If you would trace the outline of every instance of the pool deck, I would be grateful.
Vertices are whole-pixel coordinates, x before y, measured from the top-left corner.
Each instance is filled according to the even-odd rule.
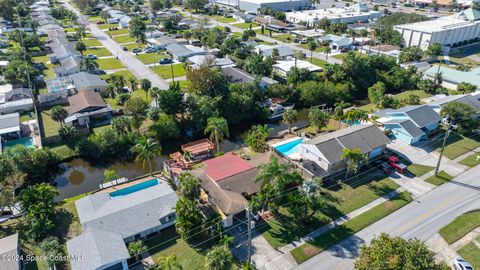
[[[276,142],[272,144],[269,145],[274,148],[279,146],[282,145],[298,140],[303,138],[302,137],[296,136],[291,138],[290,138],[277,142]]]
[[[135,180],[111,187],[106,188],[98,191],[97,193],[109,193],[131,186],[150,180],[153,178],[157,178],[161,181],[163,181],[163,176],[160,174],[155,174],[152,176],[149,175]]]

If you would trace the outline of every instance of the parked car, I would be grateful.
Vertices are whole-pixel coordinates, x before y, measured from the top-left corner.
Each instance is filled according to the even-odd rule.
[[[474,270],[474,269],[471,264],[464,260],[463,258],[459,257],[454,260],[453,265],[456,270]]]
[[[404,164],[399,162],[399,158],[395,156],[389,156],[388,159],[388,164],[394,169],[398,172],[401,173],[405,173],[403,172],[407,171],[407,166]]]
[[[142,50],[139,48],[134,48],[133,50],[132,48],[132,53],[140,53]]]
[[[103,21],[99,21],[95,23],[98,25],[105,24],[105,22]]]
[[[159,50],[153,47],[149,47],[143,50],[145,51],[143,52],[148,53],[153,53],[158,51]]]
[[[299,40],[299,43],[302,44],[307,44],[308,43],[308,39],[307,38],[303,38]]]
[[[103,75],[107,73],[103,70],[92,70],[94,71],[89,71],[89,73],[97,75]]]
[[[89,54],[84,57],[87,59],[93,60],[98,58],[97,57],[97,56],[93,54]]]
[[[159,63],[160,64],[168,64],[173,63],[172,59],[168,58],[164,58],[160,60]]]
[[[128,51],[128,48],[124,46],[122,48],[123,51]]]

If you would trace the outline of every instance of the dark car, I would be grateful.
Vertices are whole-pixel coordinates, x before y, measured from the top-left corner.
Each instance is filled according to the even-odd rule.
[[[123,51],[128,51],[128,48],[124,46],[122,48]]]
[[[93,71],[89,71],[89,73],[97,75],[105,75],[106,73],[105,71],[101,70],[91,70]]]
[[[164,58],[160,60],[159,63],[160,64],[168,64],[173,63],[172,59],[168,58]]]
[[[139,53],[143,50],[139,48],[135,48],[131,50],[133,51],[131,52],[135,53]]]

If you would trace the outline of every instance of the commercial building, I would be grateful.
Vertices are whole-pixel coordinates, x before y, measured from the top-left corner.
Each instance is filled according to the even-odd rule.
[[[480,11],[470,8],[451,16],[443,17],[428,21],[424,21],[415,23],[399,25],[394,26],[394,29],[398,31],[403,37],[405,46],[418,46],[424,50],[430,45],[434,43],[439,43],[446,47],[453,47],[462,45],[480,40]]]
[[[291,22],[296,23],[304,22],[311,26],[316,25],[323,18],[329,19],[331,23],[351,23],[364,22],[378,18],[382,16],[382,12],[369,10],[368,6],[364,3],[357,3],[349,7],[335,8],[322,9],[287,12],[286,15],[286,19]]]
[[[264,8],[270,8],[275,10],[282,11],[300,10],[305,9],[311,7],[311,0],[218,0],[214,3],[236,7],[242,10],[249,12],[256,12]]]

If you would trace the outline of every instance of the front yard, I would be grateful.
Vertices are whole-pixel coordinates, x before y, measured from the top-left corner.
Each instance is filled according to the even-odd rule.
[[[449,136],[447,141],[447,145],[444,151],[444,155],[451,160],[452,160],[470,151],[472,151],[479,147],[480,147],[480,134],[473,137],[469,138],[453,132],[451,132]],[[435,146],[437,151],[440,151],[442,143],[441,139]]]
[[[467,234],[471,231],[480,226],[480,210],[474,212],[466,213],[458,217],[452,222],[444,227],[440,229],[439,233],[445,240],[448,244],[452,244]]]
[[[243,29],[250,29],[250,27],[253,28],[259,27],[259,25],[255,23],[239,23],[235,24],[232,24],[232,26]]]
[[[438,186],[450,181],[451,179],[452,181],[453,177],[444,171],[442,170],[443,171],[439,171],[437,176],[434,175],[426,179],[425,178],[425,182]]]
[[[90,38],[86,39],[82,39],[84,40],[82,42],[88,47],[96,46],[100,46],[102,45],[101,42],[96,39]]]
[[[99,76],[103,79],[107,81],[111,74],[112,75],[121,75],[123,76],[125,80],[127,80],[132,77],[136,77],[128,70],[121,70],[110,74],[106,74]]]
[[[465,165],[471,167],[473,167],[479,164],[480,164],[480,153],[474,153],[459,162],[459,164]]]
[[[114,58],[105,58],[103,59],[97,59],[96,62],[98,63],[99,67],[99,69],[104,70],[106,70],[119,69],[124,67],[122,63],[118,60]]]
[[[113,39],[114,40],[118,43],[120,44],[124,43],[135,42],[135,39],[132,37],[128,35],[117,35],[119,36],[114,36]]]
[[[85,55],[92,54],[97,56],[98,57],[112,56],[112,54],[106,48],[102,47],[90,47],[84,52],[82,53]]]
[[[151,68],[154,72],[164,79],[168,79],[172,78],[172,70],[171,65],[158,65],[156,66]],[[185,68],[184,70],[183,64],[179,63],[180,64],[173,64],[173,77],[177,77],[184,76],[186,73]]]
[[[299,223],[293,221],[291,216],[286,208],[280,208],[280,214],[272,220],[268,222],[269,227],[263,233],[263,235],[273,248],[278,248],[297,240],[312,231],[332,221],[363,206],[388,193],[397,189],[399,186],[389,178],[383,179],[375,179],[363,180],[363,185],[352,185],[348,183],[342,184],[340,188],[336,190],[328,190],[324,188],[322,191],[325,196],[326,203],[325,207],[314,215],[311,222],[307,225]],[[358,183],[357,180],[353,181]]]
[[[278,35],[272,34],[271,38],[275,39],[281,42],[288,43],[289,43],[293,42],[294,38],[294,36],[290,34],[286,33],[288,34],[276,34]]]
[[[458,254],[463,258],[469,262],[474,268],[475,269],[480,269],[480,248],[475,245],[473,241],[468,244],[459,250],[458,249]],[[477,238],[476,242],[480,242],[480,238]]]
[[[139,54],[136,56],[142,63],[147,64],[152,64],[157,63],[162,59],[167,57],[166,55],[160,52],[156,52],[158,53],[145,53]]]
[[[409,166],[408,167],[408,171],[415,175],[416,177],[420,177],[433,170],[435,168],[431,166],[429,166],[418,164],[413,164]]]

